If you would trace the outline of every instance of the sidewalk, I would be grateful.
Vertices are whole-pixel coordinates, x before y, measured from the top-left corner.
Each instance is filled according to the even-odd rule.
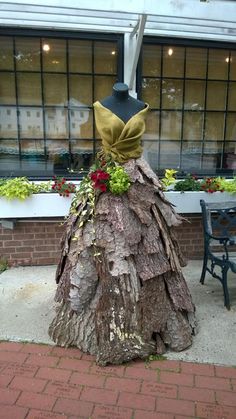
[[[236,419],[236,368],[167,360],[147,362],[141,361],[133,362],[120,366],[96,367],[94,357],[82,353],[76,349],[66,349],[45,345],[10,342],[0,342],[0,419],[141,419],[183,419],[198,418],[221,419]]]

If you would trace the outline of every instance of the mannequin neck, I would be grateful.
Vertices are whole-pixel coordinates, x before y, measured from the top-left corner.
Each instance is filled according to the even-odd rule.
[[[127,100],[129,97],[129,93],[128,89],[129,88],[125,89],[126,88],[120,89],[113,87],[112,94],[113,97],[118,100],[121,101]]]

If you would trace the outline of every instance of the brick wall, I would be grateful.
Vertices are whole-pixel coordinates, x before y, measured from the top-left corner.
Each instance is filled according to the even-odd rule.
[[[29,265],[44,265],[57,264],[60,252],[60,241],[63,231],[62,220],[57,219],[46,222],[41,220],[30,222],[28,221],[18,222],[13,230],[4,228],[0,224],[0,258],[7,259],[10,266]],[[189,259],[201,259],[203,252],[203,237],[201,220],[200,216],[192,216],[187,218],[189,222],[184,222],[181,226],[176,229],[181,248],[185,257]]]

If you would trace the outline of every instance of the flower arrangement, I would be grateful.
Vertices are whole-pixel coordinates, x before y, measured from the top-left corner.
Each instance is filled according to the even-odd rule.
[[[225,191],[231,193],[236,193],[236,178],[230,181],[229,181],[222,177],[207,177],[200,180],[196,175],[192,174],[187,174],[185,178],[177,181],[176,176],[177,171],[172,171],[172,169],[166,169],[164,178],[161,179],[164,191],[169,186],[173,185],[173,190],[182,192],[187,191],[203,191],[209,193],[213,193],[218,191],[223,192]]]
[[[54,176],[53,178],[54,182],[52,185],[52,190],[59,193],[60,196],[67,197],[72,193],[75,193],[76,189],[76,185],[73,183],[65,181],[67,180],[63,177],[58,177]]]
[[[109,191],[114,194],[120,194],[125,193],[129,189],[130,185],[130,179],[128,175],[122,166],[117,165],[113,162],[109,160],[107,161],[103,160],[99,160],[92,166],[88,176],[92,183],[92,187],[96,190],[103,192]]]

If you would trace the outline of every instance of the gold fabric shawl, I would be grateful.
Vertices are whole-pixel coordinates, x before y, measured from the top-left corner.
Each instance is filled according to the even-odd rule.
[[[94,106],[96,126],[102,140],[102,147],[105,155],[111,155],[114,161],[119,163],[123,163],[133,158],[139,158],[142,153],[142,148],[140,142],[142,135],[145,130],[145,120],[149,105],[146,103],[146,107],[130,118],[126,123],[110,110],[102,105],[99,101],[95,101]]]

